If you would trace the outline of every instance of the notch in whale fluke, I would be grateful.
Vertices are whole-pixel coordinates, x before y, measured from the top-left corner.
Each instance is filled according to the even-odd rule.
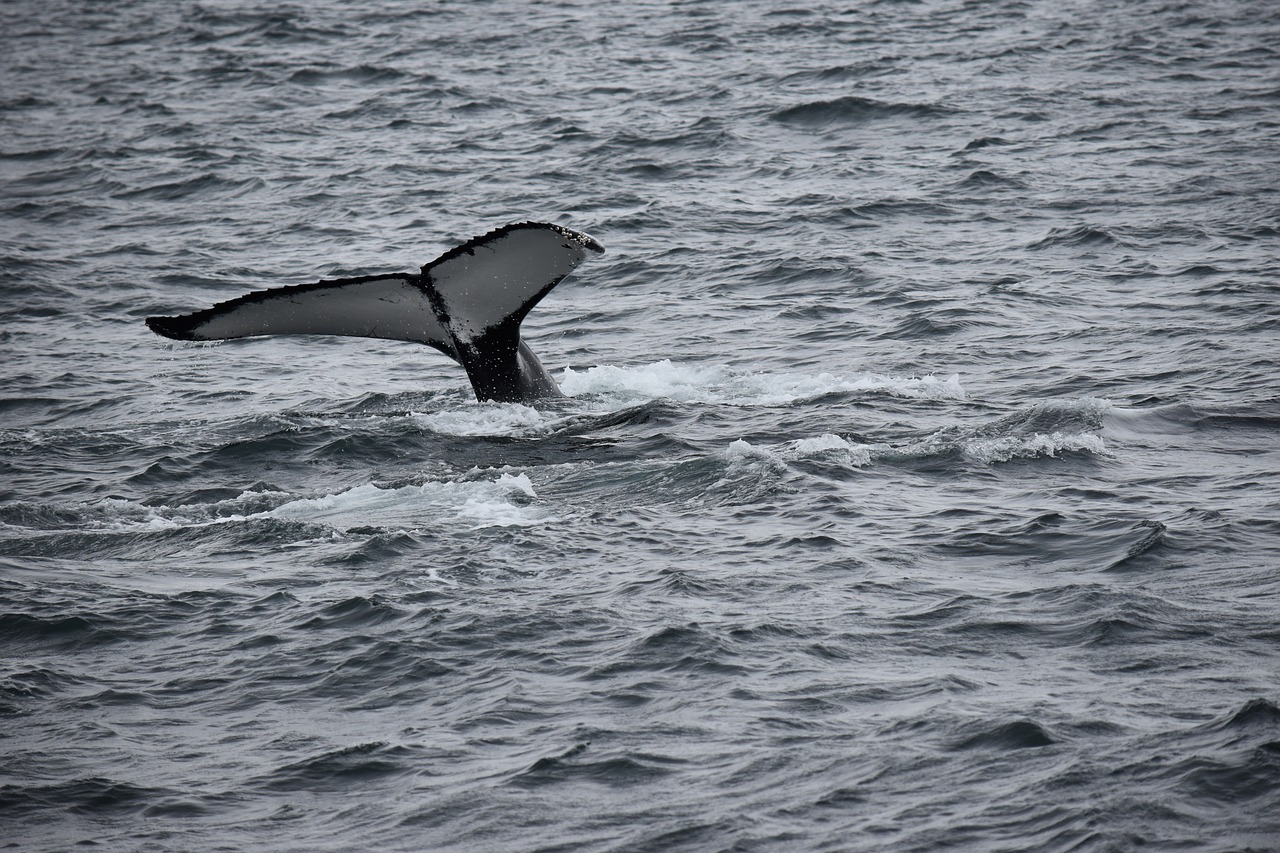
[[[376,275],[316,282],[253,292],[187,315],[148,317],[145,324],[155,333],[176,340],[205,341],[269,335],[321,334],[412,341],[432,346],[464,366],[478,399],[520,403],[561,395],[558,386],[520,336],[520,324],[529,311],[590,254],[601,254],[605,249],[591,236],[555,224],[522,222],[501,227],[449,250],[414,274]]]

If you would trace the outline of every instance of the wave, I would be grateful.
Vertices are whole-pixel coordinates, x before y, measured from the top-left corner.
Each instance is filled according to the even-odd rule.
[[[1055,227],[1042,237],[1028,244],[1027,248],[1035,250],[1057,247],[1112,247],[1135,248],[1138,244],[1130,238],[1122,235],[1118,229],[1084,224],[1070,227]]]
[[[725,458],[732,460],[766,460],[772,462],[821,461],[830,462],[855,469],[870,465],[875,446],[857,443],[832,433],[825,433],[815,437],[792,440],[772,447],[755,445],[743,439],[738,439],[730,443],[725,451]]]
[[[954,110],[934,104],[903,103],[887,102],[856,96],[845,96],[836,99],[814,101],[776,110],[770,117],[775,121],[792,126],[813,129],[818,129],[836,125],[854,125],[880,120],[899,118],[926,119],[950,115]]]
[[[1100,426],[1111,404],[1091,398],[1035,404],[978,427],[949,426],[906,441],[874,441],[832,429],[803,430],[774,442],[742,437],[716,447],[681,437],[681,426],[697,409],[646,399],[655,393],[683,397],[685,402],[751,406],[790,405],[835,394],[872,394],[931,400],[965,399],[957,379],[742,374],[715,367],[691,367],[665,362],[634,369],[608,367],[566,372],[566,390],[580,396],[540,409],[518,404],[485,404],[409,395],[411,405],[427,403],[426,412],[399,412],[400,399],[365,400],[344,417],[288,413],[250,421],[267,436],[244,436],[243,424],[227,430],[239,436],[228,445],[183,457],[157,457],[145,448],[134,449],[153,461],[129,482],[149,493],[146,500],[109,497],[76,503],[17,501],[0,508],[0,554],[53,556],[81,551],[102,556],[234,548],[238,542],[279,543],[313,540],[326,530],[358,533],[535,526],[550,523],[572,509],[574,492],[599,499],[602,482],[611,496],[620,488],[636,497],[666,495],[704,504],[739,504],[773,492],[804,473],[841,478],[877,463],[940,463],[955,457],[987,465],[1073,453],[1104,454]],[[370,481],[299,495],[300,487],[258,482],[242,489],[192,484],[192,478],[225,477],[282,454],[358,465],[397,460],[426,443],[434,448],[430,470],[396,481]],[[546,469],[557,481],[556,510],[541,500],[527,472]],[[1163,529],[1152,528],[1118,562],[1137,557],[1163,542]],[[474,467],[457,472],[449,456]],[[600,480],[603,465],[615,472]],[[247,452],[265,440],[268,449]],[[418,436],[405,444],[405,430]]]
[[[1106,446],[1102,436],[1103,418],[1113,408],[1109,401],[1093,398],[1082,398],[1071,400],[1042,402],[1018,410],[992,423],[976,427],[945,427],[922,439],[885,450],[884,456],[906,460],[934,458],[957,455],[984,464],[1004,463],[1019,459],[1054,457],[1066,453],[1105,454]]]
[[[347,791],[353,784],[366,785],[408,773],[413,771],[412,750],[402,746],[390,746],[386,742],[376,741],[330,751],[317,756],[283,766],[271,774],[258,780],[259,788],[277,791]]]
[[[118,190],[111,194],[113,198],[134,201],[138,200],[171,201],[204,199],[230,199],[262,189],[267,185],[262,179],[255,177],[236,179],[223,177],[215,174],[203,174],[198,176],[173,180],[165,180],[142,187]],[[139,246],[113,247],[114,252],[126,251],[136,253]]]
[[[36,786],[6,785],[0,788],[0,813],[15,815],[46,811],[50,808],[97,816],[139,814],[155,803],[177,793],[169,789],[146,787],[105,777],[94,777]]]
[[[1204,731],[1239,733],[1273,733],[1280,734],[1280,708],[1274,703],[1262,698],[1256,698],[1246,702],[1243,706],[1233,712],[1220,717],[1201,727]]]
[[[46,700],[85,683],[84,679],[72,673],[37,666],[24,668],[13,667],[0,678],[0,714],[11,715],[19,713],[18,704],[38,700]],[[0,617],[0,634],[10,641],[7,622],[13,614]],[[43,644],[44,636],[38,638]]]
[[[682,364],[665,359],[648,365],[626,366],[603,365],[584,369],[565,368],[558,381],[569,400],[542,402],[536,407],[518,403],[480,403],[455,395],[402,395],[394,398],[375,394],[348,408],[349,418],[404,418],[418,428],[443,436],[539,439],[553,435],[580,435],[618,425],[643,423],[663,415],[662,403],[731,405],[745,407],[790,406],[840,394],[926,400],[966,400],[958,375],[893,377],[880,374],[849,375],[749,373],[715,365],[705,366]],[[290,422],[280,439],[299,443],[298,424]]]
[[[1119,407],[1109,410],[1108,428],[1129,435],[1212,434],[1228,437],[1238,437],[1243,441],[1255,440],[1280,431],[1280,404],[1269,401],[1255,404],[1216,406],[1197,403],[1178,403],[1147,409]]]
[[[340,528],[420,526],[425,518],[446,519],[470,523],[473,530],[486,527],[527,526],[553,520],[534,503],[537,497],[528,475],[503,473],[495,479],[476,479],[458,482],[434,482],[396,487],[381,487],[372,483],[357,486],[336,494],[291,500],[268,513],[271,517],[325,525]]]
[[[507,783],[529,789],[568,782],[581,781],[617,787],[651,783],[670,775],[687,762],[683,759],[651,754],[637,753],[591,758],[596,751],[589,742],[582,742],[556,755],[539,758],[526,769],[514,774]]]
[[[0,613],[0,638],[11,648],[38,647],[42,649],[79,650],[117,641],[136,636],[132,632],[123,629],[103,617],[92,614],[88,617],[79,615],[55,617],[45,617],[20,613]]]
[[[408,73],[397,69],[366,64],[361,64],[356,66],[346,67],[307,67],[294,72],[288,78],[289,82],[312,86],[317,86],[335,83],[353,83],[363,85],[376,85],[412,76]],[[424,75],[417,80],[422,83],[433,82],[434,78],[429,75]]]
[[[806,470],[826,475],[857,471],[879,463],[897,464],[906,461],[939,460],[958,456],[987,466],[1019,459],[1057,458],[1066,453],[1103,454],[1106,448],[1100,436],[1092,433],[1060,432],[981,436],[974,433],[986,430],[1017,429],[1030,422],[1034,430],[1034,414],[1022,413],[973,432],[948,428],[919,441],[902,444],[862,441],[830,432],[776,443],[759,443],[740,438],[729,443],[718,456],[728,466],[713,487],[733,485],[739,500],[750,494],[762,494],[789,479],[786,472]],[[1166,526],[1157,521],[1123,522],[1121,535],[1115,536],[1109,525],[1104,525],[1100,569],[1117,569],[1161,545],[1166,539]],[[668,468],[663,476],[683,480],[684,475]]]
[[[985,169],[980,169],[972,172],[965,178],[958,182],[955,186],[968,189],[1003,188],[1025,189],[1026,185],[1022,181]]]
[[[413,413],[412,419],[423,427],[434,432],[462,436],[507,436],[537,434],[549,431],[557,419],[555,412],[546,412],[520,403],[483,403],[475,406],[424,413]]]
[[[1019,436],[1007,436],[988,438],[975,437],[961,442],[959,446],[965,456],[980,462],[989,463],[1006,462],[1022,458],[1056,457],[1063,453],[1083,452],[1101,456],[1105,451],[1105,444],[1099,435],[1053,432]]]
[[[1010,144],[1010,141],[1004,138],[995,136],[985,136],[976,138],[972,140],[964,146],[964,151],[971,151],[996,146],[1005,146]]]
[[[324,537],[324,530],[365,533],[420,530],[442,527],[472,531],[497,527],[524,527],[552,522],[555,518],[540,504],[528,475],[475,469],[457,478],[396,485],[367,483],[315,497],[297,497],[269,486],[225,498],[226,490],[208,490],[165,504],[142,503],[117,497],[72,505],[9,507],[0,525],[0,556],[93,556],[125,558],[266,546],[273,542],[283,545]],[[42,622],[0,625],[0,633],[11,630],[23,636],[64,635],[73,643],[106,636],[96,625],[74,621],[47,625]]]
[[[1050,746],[1058,742],[1042,725],[1030,720],[1017,720],[989,727],[982,726],[975,732],[963,738],[952,747],[957,750],[988,749],[998,751],[1009,751]]]
[[[848,214],[855,217],[878,221],[894,217],[913,218],[945,218],[957,215],[956,209],[940,203],[918,198],[899,198],[887,197],[871,202],[845,208]]]
[[[794,72],[783,78],[788,81],[796,80],[815,81],[826,83],[842,83],[868,77],[882,76],[891,72],[894,66],[892,62],[882,59],[874,59],[858,63],[832,66],[818,70],[812,69]]]
[[[615,400],[668,399],[680,402],[714,403],[747,406],[773,406],[788,405],[837,393],[851,393],[934,400],[965,400],[965,393],[956,374],[944,378],[929,375],[921,377],[892,377],[876,374],[846,377],[823,372],[817,375],[744,373],[717,366],[684,365],[664,360],[650,365],[635,367],[600,366],[581,370],[566,368],[560,380],[561,389],[571,397],[599,395]]]

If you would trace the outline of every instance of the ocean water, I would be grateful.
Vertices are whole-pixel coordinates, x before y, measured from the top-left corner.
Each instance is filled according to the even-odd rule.
[[[5,2],[0,18],[0,848],[23,850],[822,850],[1277,850],[1280,837],[1280,6],[1266,0],[1091,2],[570,2]],[[524,218],[581,228],[606,246],[529,315],[524,333],[569,397],[537,407],[476,403],[462,370],[425,346],[319,337],[176,346],[148,332],[143,317],[191,311],[254,289],[418,267],[461,240]]]

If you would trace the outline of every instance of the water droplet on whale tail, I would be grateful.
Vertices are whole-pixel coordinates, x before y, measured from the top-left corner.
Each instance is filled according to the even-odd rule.
[[[464,366],[478,399],[524,403],[562,393],[520,334],[520,324],[531,309],[590,255],[605,252],[598,241],[583,233],[549,223],[520,222],[507,225],[451,249],[414,274],[376,275],[317,282],[253,292],[187,315],[147,317],[146,325],[157,334],[176,340],[205,341],[271,335],[333,335],[411,341],[430,345]]]

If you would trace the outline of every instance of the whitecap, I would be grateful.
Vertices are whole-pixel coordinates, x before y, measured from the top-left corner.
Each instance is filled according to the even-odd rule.
[[[802,459],[833,459],[854,467],[862,467],[871,463],[873,446],[852,442],[836,434],[825,433],[818,436],[790,442],[787,455],[791,458]]]
[[[472,405],[462,408],[429,413],[414,413],[412,417],[414,421],[425,428],[438,433],[463,436],[512,436],[547,433],[552,429],[553,418],[533,407],[517,403],[485,403]]]
[[[561,389],[570,397],[594,394],[631,400],[669,399],[681,402],[724,403],[738,405],[784,405],[833,393],[860,392],[919,399],[964,400],[966,395],[957,375],[941,378],[934,376],[893,377],[875,374],[844,376],[824,372],[816,375],[748,373],[736,372],[723,367],[689,365],[663,360],[652,364],[629,367],[604,365],[579,371],[566,367],[560,381]]]
[[[737,439],[729,443],[724,452],[725,458],[730,461],[737,460],[760,459],[770,460],[775,458],[774,454],[766,449],[752,444],[744,439]]]
[[[421,528],[443,520],[461,519],[473,522],[473,529],[497,526],[528,526],[548,521],[548,516],[542,509],[526,502],[537,497],[531,482],[526,474],[510,474],[503,471],[496,480],[478,479],[459,481],[429,481],[423,484],[384,488],[370,482],[333,494],[290,501],[263,515],[275,518],[324,524],[340,528],[368,526],[384,527]]]
[[[1088,452],[1101,456],[1105,451],[1105,444],[1101,436],[1095,434],[1054,432],[1049,434],[1039,433],[1034,434],[971,439],[963,443],[963,452],[969,458],[986,463],[1006,462],[1016,458],[1054,457],[1063,452]]]

